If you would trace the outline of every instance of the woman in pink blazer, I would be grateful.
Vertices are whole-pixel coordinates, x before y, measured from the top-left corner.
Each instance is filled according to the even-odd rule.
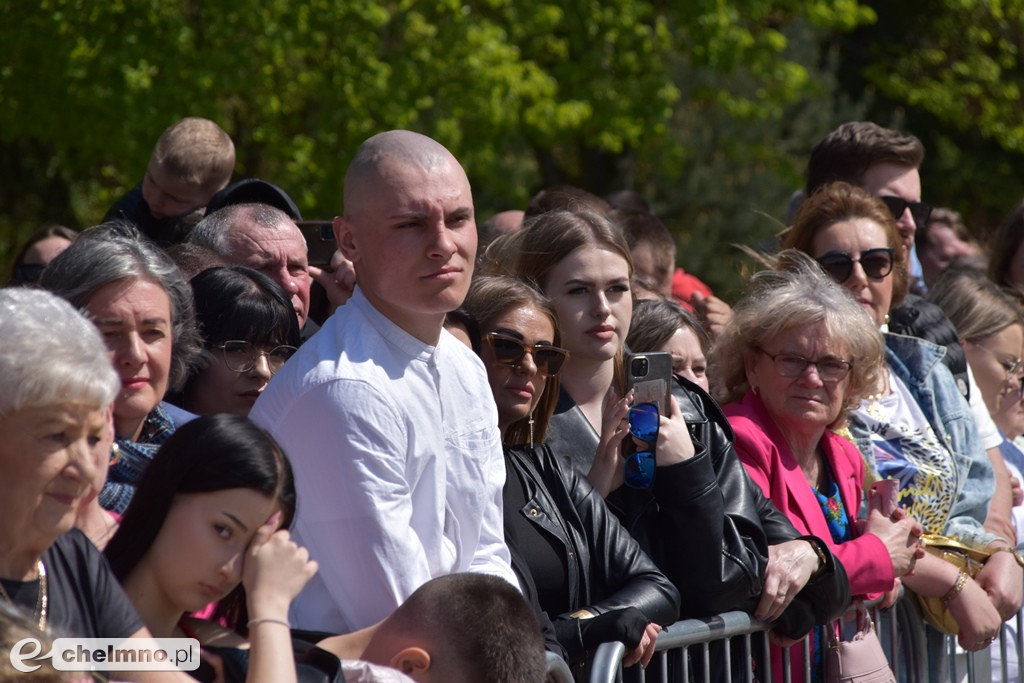
[[[856,522],[864,494],[864,463],[856,447],[834,431],[843,425],[847,408],[858,403],[882,367],[883,351],[881,336],[862,308],[803,254],[791,250],[779,254],[779,269],[756,274],[746,298],[734,308],[734,317],[714,348],[718,396],[735,431],[735,449],[753,479],[801,532],[819,537],[845,566],[854,596],[891,591],[894,597],[897,578],[911,570],[921,551],[917,541],[923,529],[901,510],[885,516],[877,500],[870,501],[867,521]],[[790,587],[783,582],[776,586],[765,586],[762,603],[772,598],[784,599]],[[824,673],[819,645],[813,658],[816,679]],[[819,631],[816,643],[824,642]]]

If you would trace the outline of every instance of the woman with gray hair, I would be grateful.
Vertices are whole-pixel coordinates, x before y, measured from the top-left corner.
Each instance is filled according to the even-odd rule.
[[[0,383],[6,389],[0,393],[0,516],[0,600],[21,612],[42,632],[48,629],[67,636],[121,638],[135,635],[143,629],[141,620],[94,546],[73,526],[82,507],[98,491],[97,471],[110,454],[109,407],[120,387],[97,330],[65,301],[45,291],[19,288],[0,289]]]
[[[111,467],[99,501],[105,508],[120,515],[128,506],[136,483],[158,447],[188,415],[168,410],[162,402],[169,387],[177,389],[184,382],[189,366],[200,350],[190,289],[171,260],[129,224],[106,224],[87,230],[48,266],[40,285],[62,297],[86,314],[99,330],[108,350],[109,359],[120,378],[120,389],[115,399],[113,415],[120,460]]]
[[[882,367],[883,347],[879,333],[864,310],[806,256],[792,249],[778,255],[778,269],[757,273],[746,296],[734,309],[734,317],[718,339],[713,353],[719,385],[717,393],[735,433],[735,449],[752,478],[801,532],[821,538],[846,567],[853,595],[891,591],[887,601],[896,599],[895,579],[909,572],[922,552],[918,545],[922,527],[899,509],[891,517],[883,513],[877,496],[871,495],[867,523],[860,533],[854,524],[863,499],[864,463],[855,446],[832,430],[844,425],[846,412],[872,388]],[[822,633],[817,633],[814,671],[822,672]]]

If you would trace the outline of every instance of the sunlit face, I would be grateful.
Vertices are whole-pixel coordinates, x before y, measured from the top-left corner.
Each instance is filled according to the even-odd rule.
[[[575,360],[610,360],[621,349],[629,329],[633,307],[629,279],[629,265],[625,258],[614,251],[593,245],[586,245],[570,253],[550,270],[544,283],[544,290],[551,300],[557,314],[563,347],[571,352],[570,364]]]
[[[280,507],[269,497],[252,489],[235,488],[205,493],[180,494],[175,497],[164,523],[152,545],[132,573],[132,580],[148,575],[150,585],[155,586],[163,600],[183,612],[194,611],[224,597],[241,582],[244,554],[257,529]]]
[[[861,183],[864,189],[875,196],[897,196],[909,202],[921,202],[921,184],[919,172],[914,168],[888,163],[879,163],[872,166],[864,173]],[[904,251],[908,270],[910,266],[910,250],[913,248],[916,230],[916,226],[909,208],[897,219],[897,226]]]
[[[819,231],[815,234],[811,244],[811,256],[816,259],[832,252],[845,253],[854,259],[859,259],[862,253],[870,249],[889,247],[884,228],[874,221],[863,217],[835,223]],[[883,324],[891,306],[893,290],[893,271],[879,280],[868,277],[859,263],[854,263],[851,274],[841,285],[852,293],[858,302],[866,308],[878,325]]]
[[[0,465],[4,474],[0,479],[0,513],[8,529],[17,529],[20,540],[45,550],[59,535],[71,529],[81,505],[97,492],[99,463],[96,458],[109,457],[109,450],[104,454],[101,446],[110,447],[107,411],[96,407],[70,403],[41,407],[24,408],[0,417]]]
[[[231,413],[247,417],[256,400],[268,384],[272,374],[267,356],[259,356],[253,368],[246,372],[235,372],[227,367],[221,349],[213,348],[203,351],[203,367],[189,385],[185,401],[186,409],[196,414]],[[261,348],[264,352],[269,352],[278,345],[272,344]]]
[[[477,245],[477,234],[470,185],[465,173],[453,158],[429,169],[393,162],[383,164],[374,183],[364,182],[369,191],[352,207],[346,206],[346,216],[335,220],[335,235],[342,252],[354,263],[360,288],[375,307],[393,322],[420,339],[433,343],[445,314],[461,305],[470,285]]]
[[[298,227],[289,219],[275,227],[267,227],[251,220],[246,213],[240,213],[237,220],[224,235],[224,246],[232,262],[260,271],[279,284],[289,297],[297,316],[300,329],[304,326],[309,312],[311,279],[308,269],[307,245]]]
[[[752,388],[756,387],[763,402],[775,422],[785,433],[789,428],[803,434],[825,428],[836,420],[844,406],[849,375],[837,382],[823,382],[815,366],[809,365],[795,378],[783,377],[776,368],[775,363],[769,355],[787,354],[796,355],[815,361],[827,358],[845,360],[850,360],[828,333],[824,323],[820,322],[806,327],[793,328],[762,344],[763,352],[752,351],[745,360],[748,381]]]
[[[159,219],[184,215],[200,207],[206,206],[212,198],[213,193],[198,185],[186,182],[168,173],[157,163],[150,162],[143,180],[141,191],[153,217]]]
[[[665,344],[657,350],[671,353],[673,361],[673,372],[683,376],[700,386],[707,391],[710,387],[707,375],[707,362],[696,334],[689,327],[679,327]]]
[[[168,384],[172,350],[172,329],[170,300],[165,290],[154,282],[144,279],[133,279],[112,282],[98,289],[89,300],[86,307],[89,315],[99,330],[108,349],[111,361],[121,380],[121,389],[114,403],[114,419],[118,436],[131,439],[136,437],[145,418],[164,397]]]
[[[507,427],[531,414],[539,401],[546,386],[547,377],[539,372],[532,354],[526,353],[519,364],[513,367],[497,362],[489,345],[484,342],[481,352],[494,398],[498,408],[499,426],[503,433]],[[539,343],[553,345],[554,327],[549,317],[531,305],[510,310],[499,317],[486,329],[481,331],[484,335],[495,332],[519,339],[531,347]]]
[[[966,357],[976,380],[986,406],[995,423],[1008,438],[1012,439],[1024,433],[1024,407],[1020,389],[1021,369],[1014,367],[1024,355],[1024,327],[1015,323],[996,333],[975,342],[967,341],[963,344]],[[1009,376],[1007,371],[1013,371]]]

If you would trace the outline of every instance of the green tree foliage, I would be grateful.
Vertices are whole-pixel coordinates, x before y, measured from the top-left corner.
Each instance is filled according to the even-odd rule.
[[[1011,211],[1024,194],[1020,179],[1024,172],[1024,120],[1019,113],[1024,102],[1024,3],[1019,0],[912,0],[896,3],[871,0],[879,19],[873,26],[836,41],[842,53],[844,86],[850,90],[875,89],[879,95],[869,113],[875,120],[892,122],[921,137],[928,151],[922,171],[925,199],[961,210],[976,233],[983,237]]]
[[[522,205],[537,188],[558,182],[573,183],[599,193],[632,185],[643,188],[670,223],[701,228],[679,236],[711,255],[719,238],[747,241],[753,210],[777,211],[797,181],[809,121],[837,111],[815,49],[824,36],[872,21],[872,11],[851,0],[697,0],[681,3],[647,0],[556,2],[549,0],[393,0],[382,2],[196,0],[87,3],[83,0],[41,0],[38,4],[16,3],[0,26],[0,164],[4,180],[0,203],[0,227],[9,245],[43,223],[57,221],[79,227],[96,222],[112,202],[141,179],[152,145],[163,129],[185,115],[205,116],[219,122],[237,142],[237,175],[266,177],[288,190],[308,217],[327,217],[340,211],[342,172],[359,142],[374,132],[395,127],[413,128],[442,140],[465,163],[473,182],[480,214]],[[736,211],[746,212],[747,222],[731,223]],[[713,282],[729,283],[729,275],[708,275]]]

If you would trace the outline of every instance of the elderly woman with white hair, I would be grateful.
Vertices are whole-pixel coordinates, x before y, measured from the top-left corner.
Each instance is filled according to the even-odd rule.
[[[0,290],[0,382],[5,389],[0,395],[0,509],[0,602],[23,613],[33,627],[66,636],[102,638],[150,637],[141,619],[113,576],[104,558],[81,531],[73,528],[80,507],[96,490],[96,473],[102,461],[109,456],[109,412],[120,384],[96,328],[64,301],[46,291],[12,288]],[[121,680],[185,680],[182,674],[168,672],[118,673]]]
[[[864,310],[804,254],[792,249],[779,254],[780,269],[757,273],[746,296],[734,309],[734,317],[718,339],[714,352],[720,399],[736,435],[735,449],[753,479],[800,531],[823,539],[847,569],[853,595],[891,591],[897,578],[910,572],[923,551],[917,545],[923,528],[901,510],[887,516],[873,497],[863,531],[854,524],[864,497],[865,464],[854,444],[833,431],[845,424],[846,412],[870,390],[882,369],[883,349],[881,336]],[[818,636],[815,671],[822,671],[823,637]]]
[[[160,249],[139,235],[135,227],[127,224],[106,224],[87,230],[46,268],[40,285],[67,300],[89,317],[100,331],[110,360],[120,379],[112,414],[120,458],[111,468],[99,500],[104,508],[120,515],[127,508],[137,482],[159,446],[189,415],[162,402],[169,388],[180,388],[201,349],[195,326],[191,290],[172,261]]]

